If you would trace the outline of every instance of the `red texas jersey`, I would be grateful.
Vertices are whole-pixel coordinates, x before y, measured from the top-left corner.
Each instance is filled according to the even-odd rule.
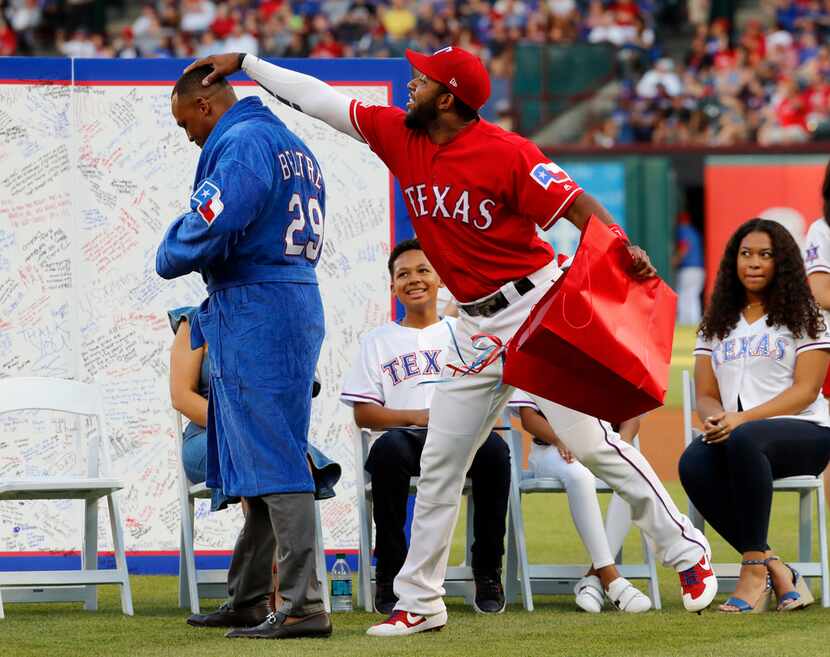
[[[471,124],[447,144],[434,144],[424,131],[408,129],[404,124],[405,112],[395,107],[367,106],[352,100],[350,115],[355,128],[398,180],[406,201],[415,231],[431,262],[447,287],[460,302],[471,302],[492,293],[506,283],[521,278],[548,264],[553,258],[552,248],[536,234],[536,225],[548,229],[583,191],[563,170],[548,160],[532,142],[483,120]]]

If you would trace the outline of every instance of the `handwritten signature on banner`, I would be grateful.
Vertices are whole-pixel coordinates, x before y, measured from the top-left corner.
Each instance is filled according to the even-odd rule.
[[[169,86],[78,86],[71,95],[67,87],[0,85],[0,376],[47,375],[99,381],[105,394],[107,433],[113,472],[129,482],[121,497],[130,550],[164,550],[178,547],[177,461],[167,379],[171,332],[166,313],[170,308],[201,303],[207,293],[198,274],[168,283],[154,273],[155,248],[170,221],[186,209],[199,152],[170,117]],[[239,96],[256,94],[314,149],[327,183],[326,241],[318,272],[329,332],[319,362],[324,391],[314,404],[310,440],[340,462],[344,473],[336,499],[322,504],[327,547],[353,547],[357,544],[351,411],[338,401],[340,384],[357,351],[357,340],[365,331],[389,319],[389,298],[385,259],[390,247],[389,172],[366,146],[284,106],[255,87],[239,87]],[[92,438],[87,430],[76,436],[73,424],[35,423],[46,439],[35,439],[34,425],[0,416],[0,477],[52,470],[84,472],[83,443]],[[0,537],[0,550],[75,549],[81,515],[72,504],[46,501],[17,506],[0,504],[0,526],[15,528]],[[198,501],[196,538],[199,549],[229,549],[243,520],[238,507],[213,515],[206,501]],[[383,85],[339,89],[372,104],[386,102],[388,91]],[[102,533],[100,549],[109,549],[108,532]],[[73,116],[74,144],[69,141],[69,116]]]

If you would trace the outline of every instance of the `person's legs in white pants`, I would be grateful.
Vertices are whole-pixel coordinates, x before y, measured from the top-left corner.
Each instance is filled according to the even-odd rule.
[[[610,550],[603,526],[601,511],[596,492],[595,476],[578,461],[567,463],[554,446],[542,446],[533,444],[528,459],[528,467],[538,477],[551,477],[561,481],[566,490],[569,508],[576,529],[591,558],[593,566],[598,569],[614,563],[613,554]]]
[[[631,526],[631,507],[615,492],[611,496],[606,513],[605,526],[605,532],[610,552],[615,558],[620,551]]]
[[[426,616],[444,612],[443,587],[453,530],[456,524],[464,481],[476,452],[486,439],[513,391],[513,387],[500,384],[501,369],[491,366],[479,373],[455,378],[451,381],[440,384],[433,397],[426,442],[421,457],[421,474],[419,479],[412,525],[410,545],[406,560],[394,581],[394,590],[399,599],[395,609]],[[458,325],[458,340],[465,362],[472,362],[476,355],[471,348],[470,334],[476,330],[475,323],[464,320],[463,312]]]
[[[639,526],[654,543],[657,556],[663,564],[678,571],[685,571],[698,563],[704,554],[708,556],[710,552],[707,540],[677,508],[648,462],[637,449],[621,440],[607,423],[539,397],[531,395],[557,435],[580,462],[596,476],[606,483],[630,505],[633,522]]]
[[[583,610],[594,613],[601,611],[606,593],[615,605],[627,612],[642,612],[651,609],[651,601],[620,575],[614,562],[614,556],[619,547],[612,551],[604,528],[596,488],[596,477],[576,459],[569,464],[554,446],[541,446],[533,443],[527,465],[536,477],[551,477],[559,480],[565,487],[571,514],[577,531],[591,558],[593,568],[575,585],[576,604]]]

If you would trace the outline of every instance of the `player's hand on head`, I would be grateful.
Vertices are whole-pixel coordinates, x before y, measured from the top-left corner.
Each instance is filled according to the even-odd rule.
[[[208,86],[217,80],[222,78],[227,77],[240,70],[241,60],[240,53],[225,53],[201,58],[196,60],[186,67],[184,74],[196,68],[209,65],[213,67],[213,71],[206,76],[202,82],[203,86]]]
[[[656,270],[652,264],[648,255],[641,247],[634,245],[630,245],[627,247],[632,259],[632,265],[634,276],[642,278],[647,278],[656,275]]]

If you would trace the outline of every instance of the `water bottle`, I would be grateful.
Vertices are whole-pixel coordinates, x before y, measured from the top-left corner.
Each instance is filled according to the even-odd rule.
[[[352,574],[348,564],[343,553],[337,553],[335,562],[332,567],[330,579],[331,607],[333,612],[348,611],[352,611]]]

